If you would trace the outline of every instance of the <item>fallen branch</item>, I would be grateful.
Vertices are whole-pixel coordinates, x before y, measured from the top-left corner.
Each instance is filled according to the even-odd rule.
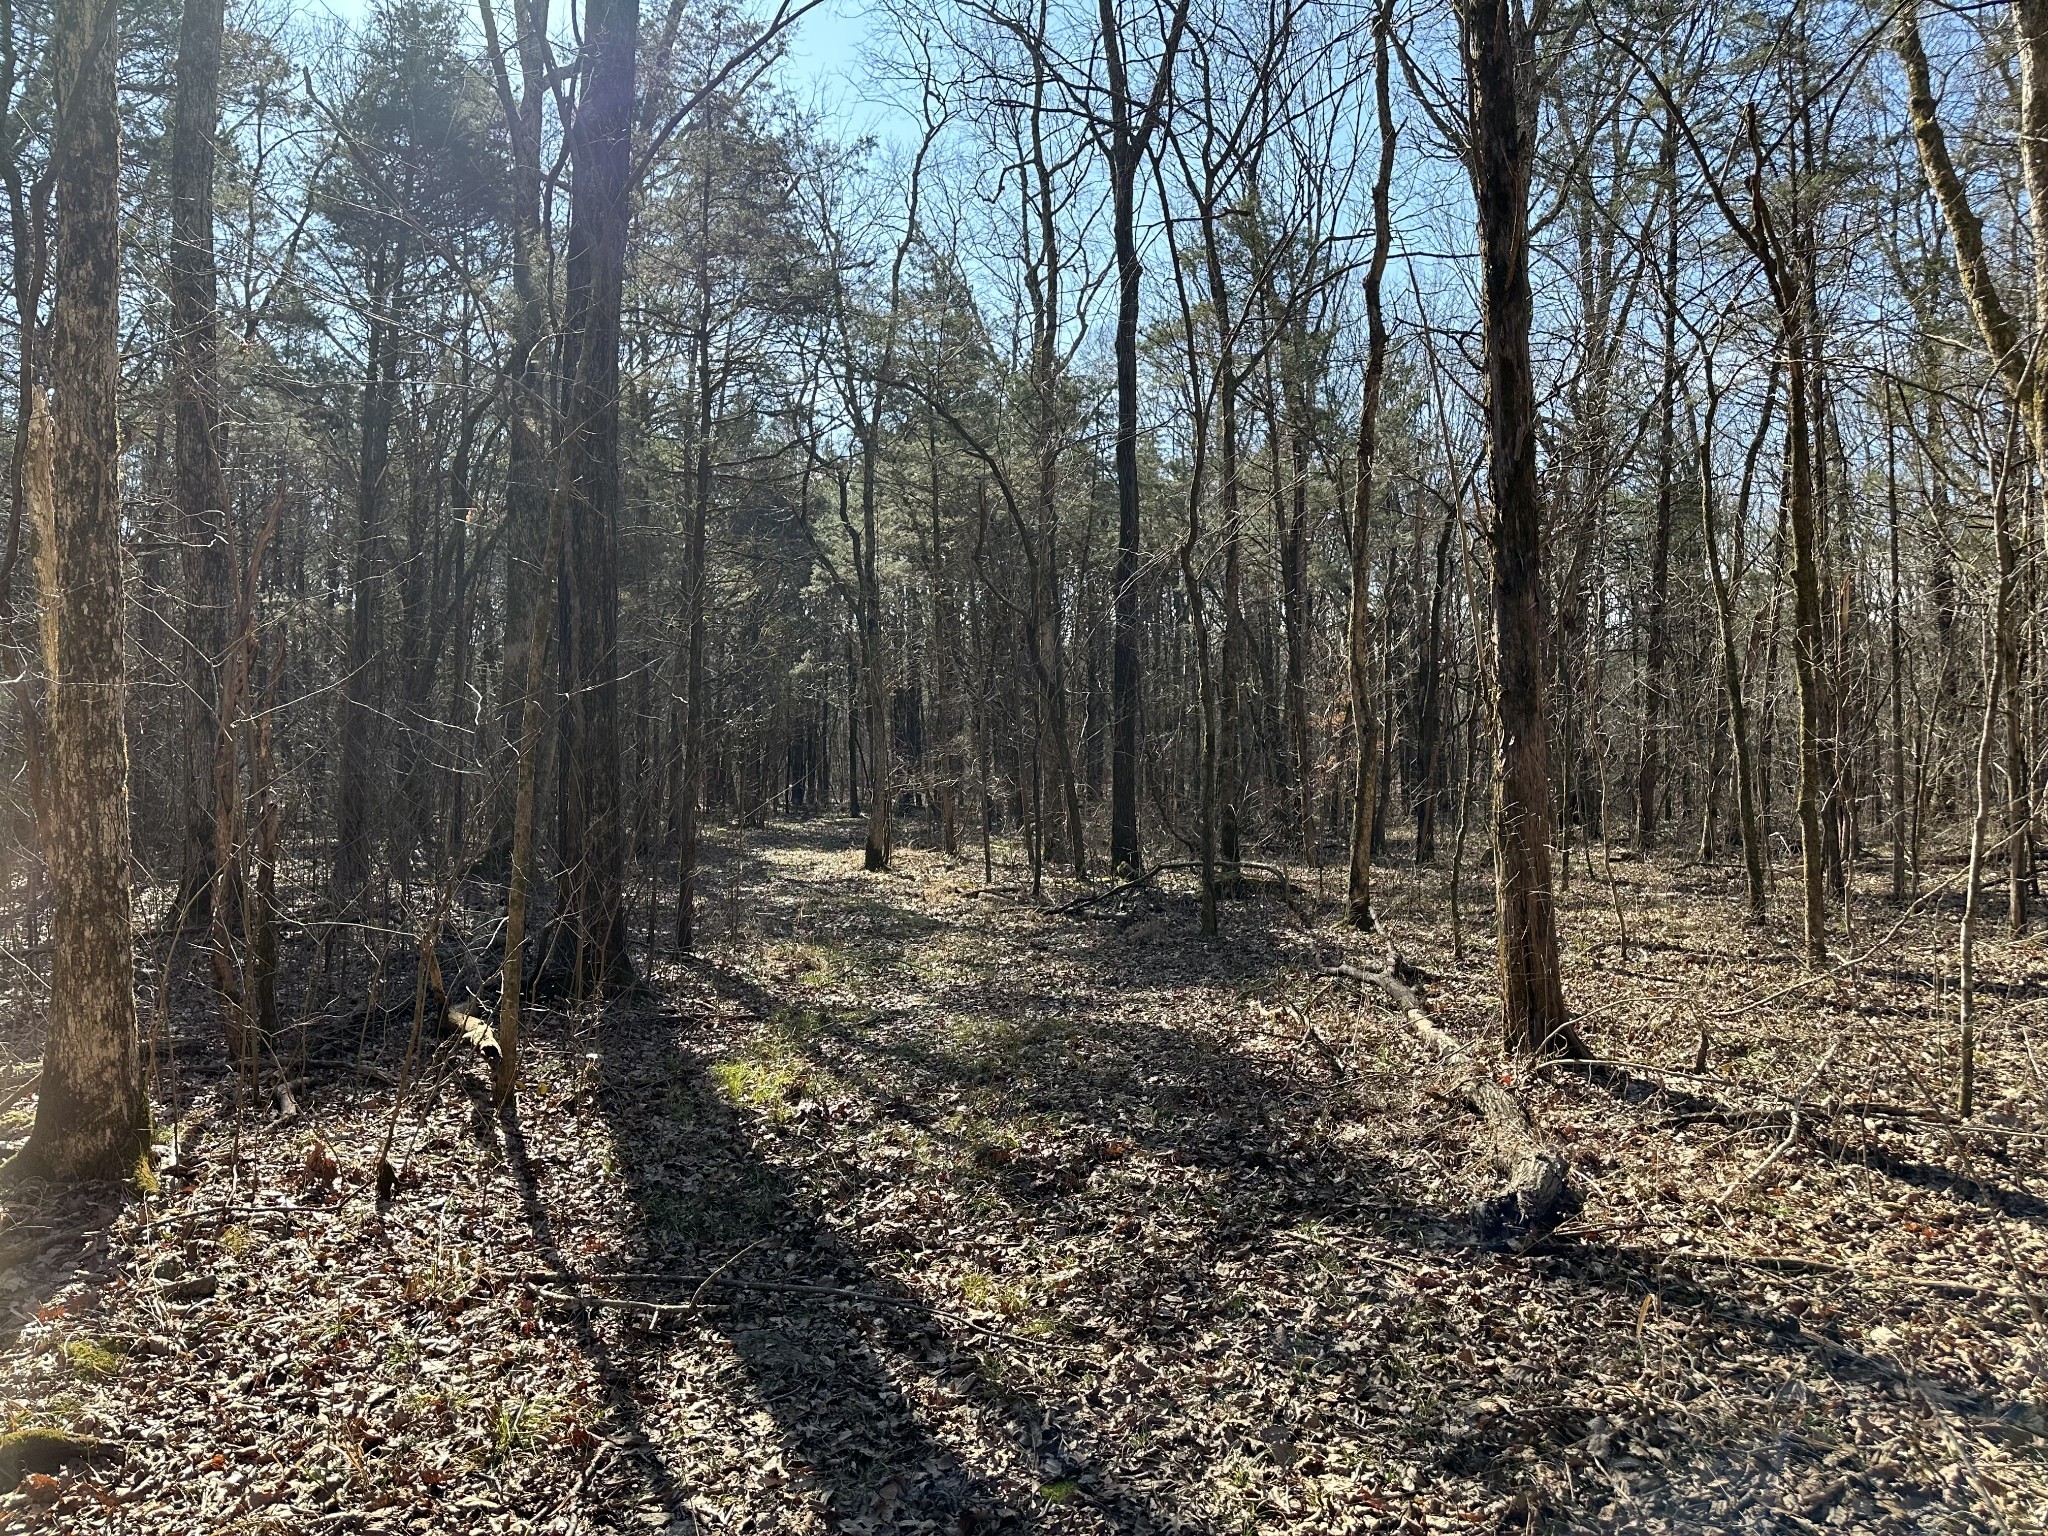
[[[1773,1151],[1753,1168],[1728,1184],[1717,1199],[1716,1205],[1724,1205],[1737,1189],[1757,1179],[1786,1153],[1800,1137],[1802,1127],[1801,1110],[1795,1106],[1790,1113],[1786,1134]],[[1795,1093],[1795,1098],[1825,1074],[1837,1052],[1841,1040],[1838,1035],[1829,1045],[1820,1063]]]
[[[0,1115],[10,1111],[21,1100],[38,1089],[42,1072],[38,1069],[7,1093],[4,1099],[0,1099]]]
[[[714,1273],[705,1277],[673,1276],[657,1274],[604,1276],[599,1278],[620,1282],[632,1279],[656,1279],[680,1285],[695,1282],[698,1294],[708,1286],[782,1294],[821,1296],[910,1310],[950,1321],[987,1336],[1040,1348],[1074,1354],[1089,1354],[1087,1348],[1014,1333],[987,1325],[969,1316],[916,1299],[847,1287],[751,1279]],[[700,1312],[700,1302],[666,1303],[536,1288],[536,1293],[552,1303],[594,1310],[615,1310],[650,1316],[689,1316]]]
[[[1641,1073],[1672,1080],[1734,1090],[1765,1103],[1754,1106],[1732,1106],[1707,1093],[1676,1090],[1696,1106],[1671,1117],[1667,1123],[1700,1120],[1737,1126],[1784,1126],[1796,1117],[1804,1121],[1809,1139],[1817,1128],[1857,1128],[1849,1123],[1859,1120],[1892,1120],[1953,1134],[2000,1140],[2048,1141],[2048,1132],[1959,1120],[1952,1111],[1874,1100],[1812,1100],[1754,1083],[1621,1058],[1581,1058],[1537,1061],[1530,1070],[1548,1075],[1576,1074],[1593,1080],[1614,1072]]]
[[[1132,878],[1096,892],[1091,892],[1050,909],[1053,915],[1067,915],[1103,901],[1141,889],[1166,872],[1200,870],[1203,866],[1200,860],[1164,861]],[[1236,871],[1239,878],[1248,872],[1261,875],[1277,883],[1283,896],[1290,904],[1295,888],[1290,876],[1280,867],[1263,863],[1240,861]],[[1219,886],[1224,883],[1222,866],[1218,863]]]
[[[496,1030],[488,1018],[469,1010],[449,1007],[445,1015],[448,1031],[459,1035],[487,1061],[496,1063],[501,1055]]]
[[[1402,979],[1403,965],[1389,943],[1386,968],[1378,973],[1350,964],[1336,966],[1336,973],[1379,990],[1394,1006],[1408,1035],[1435,1068],[1451,1075],[1450,1095],[1480,1117],[1487,1129],[1494,1164],[1507,1176],[1503,1189],[1474,1206],[1473,1218],[1492,1242],[1548,1229],[1578,1204],[1568,1159],[1545,1137],[1524,1104],[1470,1045],[1462,1045],[1437,1028],[1414,989]]]
[[[1944,1294],[1981,1296],[2024,1303],[2026,1293],[2013,1287],[1941,1276],[1924,1276],[1852,1262],[1795,1254],[1753,1254],[1731,1251],[1581,1242],[1588,1232],[1559,1231],[1533,1241],[1522,1252],[1543,1249],[1554,1253],[1576,1249],[1606,1258],[1621,1255],[1654,1264],[1675,1260],[1705,1266],[1748,1269],[1766,1273],[1829,1275],[1871,1286],[1896,1285]]]
[[[1080,911],[1096,903],[1138,890],[1149,884],[1161,874],[1167,871],[1200,868],[1198,861],[1171,861],[1158,864],[1134,877],[1099,891],[1086,894],[1050,909],[1054,915],[1062,915]]]

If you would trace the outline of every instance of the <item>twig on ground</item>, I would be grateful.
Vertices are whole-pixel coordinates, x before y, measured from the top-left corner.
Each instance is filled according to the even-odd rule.
[[[596,1277],[613,1282],[639,1278],[657,1278],[681,1284],[697,1279],[698,1289],[714,1284],[724,1288],[782,1294],[823,1296],[912,1310],[956,1323],[984,1335],[1038,1348],[1079,1355],[1093,1353],[1084,1347],[1015,1333],[992,1327],[971,1317],[914,1298],[894,1296],[856,1288],[751,1279],[713,1274],[702,1277],[645,1275],[620,1275]],[[556,1304],[660,1316],[694,1315],[702,1310],[699,1302],[665,1303],[564,1292],[535,1287],[538,1295]]]

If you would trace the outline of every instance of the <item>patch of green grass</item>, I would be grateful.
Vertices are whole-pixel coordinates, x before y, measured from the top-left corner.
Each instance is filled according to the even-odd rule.
[[[844,1025],[838,1010],[819,1008],[779,1009],[743,1054],[714,1063],[706,1071],[713,1086],[731,1104],[783,1122],[793,1117],[805,1097],[819,1098],[832,1078],[810,1060],[805,1047],[819,1036]]]
[[[793,1045],[807,1043],[827,1033],[846,1021],[842,1016],[851,1012],[826,1006],[778,1007],[771,1014],[766,1035],[780,1045]]]
[[[812,940],[790,940],[777,943],[772,948],[772,959],[795,968],[797,985],[809,988],[826,988],[855,977],[860,969],[857,956],[844,945],[828,941]]]
[[[709,1068],[709,1076],[727,1100],[736,1106],[755,1110],[779,1119],[789,1117],[793,1101],[801,1097],[805,1075],[802,1066],[788,1059],[741,1059],[716,1063]]]
[[[488,1447],[480,1463],[485,1469],[495,1469],[550,1443],[571,1418],[569,1404],[543,1395],[528,1400],[497,1407],[488,1429]]]
[[[1060,1478],[1042,1484],[1039,1491],[1042,1497],[1055,1504],[1062,1504],[1069,1501],[1080,1492],[1079,1482],[1069,1478]]]
[[[967,1084],[1008,1086],[1017,1078],[1057,1079],[1070,1031],[1065,1022],[1054,1019],[1010,1019],[988,1014],[960,1014],[945,1020],[928,1050],[933,1067]]]
[[[467,1295],[474,1286],[479,1265],[476,1255],[468,1249],[439,1249],[425,1266],[406,1273],[402,1285],[402,1294],[409,1301],[448,1305]]]
[[[412,1388],[401,1392],[394,1403],[392,1422],[397,1427],[415,1425],[424,1420],[437,1424],[443,1421],[459,1418],[474,1405],[470,1394],[451,1388]]]
[[[972,1307],[1013,1317],[1025,1310],[1028,1304],[1028,1297],[1022,1288],[1002,1282],[995,1277],[978,1271],[968,1271],[960,1277],[958,1284],[961,1296]]]
[[[128,1346],[125,1340],[109,1340],[71,1339],[62,1344],[62,1352],[73,1371],[82,1376],[94,1378],[109,1378],[120,1374]]]

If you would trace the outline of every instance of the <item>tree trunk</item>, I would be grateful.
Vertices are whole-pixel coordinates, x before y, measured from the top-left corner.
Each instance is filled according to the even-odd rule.
[[[1135,228],[1136,183],[1164,105],[1191,0],[1176,2],[1147,101],[1139,108],[1131,93],[1121,29],[1113,0],[1098,0],[1098,20],[1108,87],[1108,119],[1102,139],[1109,170],[1118,298],[1114,345],[1117,415],[1113,457],[1118,509],[1118,547],[1115,567],[1112,636],[1112,765],[1110,859],[1112,871],[1136,873],[1142,868],[1138,821],[1140,668],[1138,579],[1141,534],[1138,477],[1138,356],[1142,268]]]
[[[2007,847],[2007,899],[2009,932],[2016,938],[2025,934],[2031,870],[2031,787],[2027,767],[2023,689],[2024,657],[2014,596],[2019,577],[2019,547],[2006,512],[1995,508],[1994,536],[2000,589],[2005,595],[1999,611],[1995,642],[2001,654],[2000,676],[2004,693],[2007,798],[2003,820]]]
[[[1907,805],[1909,790],[1905,767],[1904,676],[1904,649],[1901,616],[1901,521],[1897,467],[1897,434],[1891,415],[1891,390],[1887,390],[1886,448],[1889,576],[1888,611],[1888,646],[1890,669],[1890,820],[1892,896],[1895,902],[1904,902],[1908,887]]]
[[[1381,0],[1374,21],[1375,94],[1379,155],[1372,195],[1374,234],[1365,283],[1368,341],[1357,450],[1357,472],[1349,534],[1351,588],[1347,632],[1348,681],[1356,751],[1347,895],[1347,920],[1353,928],[1370,929],[1376,924],[1372,903],[1372,855],[1380,770],[1372,681],[1370,517],[1374,494],[1378,418],[1388,341],[1380,292],[1392,240],[1390,195],[1396,145],[1389,73],[1391,0]]]
[[[1767,899],[1762,828],[1756,794],[1756,767],[1752,760],[1751,737],[1730,579],[1721,561],[1714,482],[1713,443],[1720,398],[1713,379],[1711,359],[1706,361],[1707,404],[1698,447],[1703,545],[1714,596],[1729,736],[1733,749],[1737,792],[1738,823],[1742,840],[1750,916],[1759,922],[1765,917]],[[1768,418],[1777,373],[1773,369],[1762,414]]]
[[[505,622],[498,712],[506,773],[501,774],[492,813],[493,847],[504,847],[510,838],[518,772],[517,745],[524,718],[530,625],[520,620],[543,603],[548,563],[541,558],[549,533],[549,402],[542,344],[549,320],[543,283],[546,257],[542,196],[542,128],[546,94],[548,7],[546,0],[514,0],[515,47],[520,71],[521,93],[514,99],[505,52],[499,45],[493,0],[480,0],[479,9],[500,91],[512,153],[511,270],[514,303],[509,307],[505,372],[511,388],[507,413]]]
[[[216,268],[213,235],[213,184],[224,16],[224,0],[187,0],[181,24],[171,120],[169,298],[171,313],[169,377],[174,429],[174,514],[182,556],[185,757],[184,841],[177,909],[193,921],[201,918],[210,895],[215,836],[212,758],[218,731],[218,670],[226,643],[230,578],[226,528],[227,490],[221,450]]]
[[[29,461],[49,705],[48,822],[43,831],[55,897],[48,1029],[34,1127],[16,1167],[58,1179],[117,1178],[131,1173],[147,1136],[147,1111],[139,1068],[132,940],[119,484],[118,343],[120,172],[116,7],[107,0],[58,0],[50,35],[57,113],[50,163],[57,213],[54,265],[56,292],[47,369],[59,414],[35,405]]]
[[[376,610],[382,587],[383,500],[395,401],[408,235],[400,228],[374,267],[363,396],[355,531],[350,556],[350,607],[336,777],[335,841],[331,889],[331,909],[338,918],[358,914],[370,880],[376,755],[374,743],[379,706]]]
[[[1307,683],[1309,634],[1311,621],[1308,575],[1308,405],[1297,396],[1301,386],[1282,371],[1286,405],[1276,409],[1276,419],[1284,409],[1288,472],[1286,485],[1275,488],[1282,621],[1286,647],[1286,709],[1298,800],[1297,814],[1304,855],[1312,866],[1320,863],[1315,811],[1316,780]],[[1281,467],[1280,447],[1275,443],[1276,477]]]
[[[690,953],[696,942],[696,910],[705,768],[708,532],[712,486],[712,439],[715,420],[711,371],[712,284],[710,266],[712,173],[708,165],[700,169],[696,277],[697,307],[694,359],[694,453],[690,514],[684,554],[685,612],[681,651],[680,772],[674,811],[678,857],[677,946],[679,953]]]
[[[1030,309],[1033,477],[1032,522],[1028,525],[1016,507],[1010,507],[1026,571],[1029,607],[1024,619],[1024,633],[1044,719],[1049,725],[1067,825],[1067,843],[1074,879],[1087,878],[1086,840],[1065,684],[1060,619],[1058,490],[1065,408],[1061,386],[1064,369],[1059,342],[1063,267],[1058,222],[1059,192],[1044,138],[1045,78],[1034,77],[1029,116],[1031,154],[1024,285]],[[985,512],[987,485],[984,479],[976,491]]]
[[[1663,344],[1658,455],[1658,482],[1649,601],[1645,618],[1646,634],[1641,755],[1636,784],[1637,846],[1647,852],[1654,838],[1660,777],[1667,642],[1667,616],[1673,511],[1675,402],[1677,375],[1678,234],[1677,129],[1675,116],[1667,105],[1659,166],[1669,200],[1666,222]]]
[[[638,0],[588,0],[580,60],[581,97],[567,140],[573,180],[565,268],[566,313],[562,368],[566,404],[560,470],[567,491],[560,568],[560,665],[563,705],[558,797],[561,876],[557,919],[570,946],[572,993],[591,996],[632,975],[624,916],[622,799],[618,717],[618,525],[624,508],[619,463],[619,344],[630,191]]]
[[[1537,407],[1530,349],[1532,299],[1528,268],[1528,189],[1533,148],[1522,98],[1530,41],[1511,0],[1466,0],[1461,10],[1471,131],[1469,149],[1482,269],[1481,312],[1485,364],[1494,614],[1495,829],[1499,926],[1498,947],[1504,1040],[1510,1049],[1582,1052],[1563,999],[1549,861],[1553,822],[1544,701],[1542,522],[1537,466]]]
[[[1129,127],[1119,122],[1117,152],[1112,159],[1112,202],[1118,293],[1114,348],[1117,407],[1114,459],[1118,512],[1118,542],[1114,576],[1114,612],[1112,630],[1112,759],[1110,863],[1114,874],[1135,874],[1142,868],[1138,824],[1139,557],[1140,535],[1137,450],[1139,305],[1142,273],[1135,232],[1135,182],[1141,155],[1122,146]]]
[[[549,639],[547,606],[536,603],[529,612],[522,654],[527,669],[519,683],[522,699],[519,730],[515,738],[515,789],[509,881],[493,1091],[493,1103],[501,1109],[516,1097],[519,1069],[526,923],[535,858],[536,788],[544,713],[541,699]],[[551,565],[559,556],[564,521],[563,496],[559,488],[552,500],[544,562]]]
[[[1990,814],[1992,759],[1998,714],[2006,700],[2008,651],[2003,634],[2009,623],[2013,584],[2011,569],[2001,560],[1994,601],[1991,674],[1987,681],[1973,776],[1974,793],[1964,909],[1959,928],[1958,1018],[1960,1038],[1958,1113],[1966,1118],[1973,1114],[1975,1097],[1975,1040],[1974,955],[1986,837]],[[1993,491],[1994,532],[2002,551],[2009,543],[2006,474],[2002,473]]]
[[[881,406],[879,383],[872,416],[863,435],[861,482],[862,537],[854,549],[857,586],[856,614],[861,638],[860,653],[869,743],[870,791],[863,866],[872,873],[889,869],[892,850],[894,735],[881,609],[882,602],[877,564],[877,484]]]
[[[1435,544],[1432,593],[1427,625],[1421,635],[1417,664],[1414,756],[1417,767],[1413,804],[1415,827],[1414,859],[1417,864],[1432,864],[1436,858],[1439,815],[1443,795],[1444,717],[1444,649],[1448,638],[1447,613],[1450,591],[1450,551],[1457,513],[1455,505],[1447,514]]]
[[[1825,790],[1821,763],[1822,615],[1814,522],[1803,316],[1787,316],[1783,322],[1787,357],[1787,519],[1793,542],[1794,656],[1799,698],[1799,763],[1797,809],[1801,835],[1805,951],[1808,965],[1816,968],[1826,962],[1826,848],[1820,802]]]

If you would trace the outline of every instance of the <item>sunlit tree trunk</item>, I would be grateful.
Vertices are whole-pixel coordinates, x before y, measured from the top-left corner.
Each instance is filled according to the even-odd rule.
[[[506,531],[503,646],[498,714],[504,752],[492,812],[493,846],[507,846],[517,790],[517,745],[523,721],[530,625],[520,620],[542,602],[549,573],[541,555],[548,536],[549,403],[543,345],[548,315],[542,193],[543,118],[546,95],[548,5],[545,0],[514,0],[512,11],[520,89],[513,92],[511,62],[499,40],[494,0],[479,0],[479,10],[504,113],[512,164],[508,222],[511,239],[512,304],[508,305],[505,374],[509,384],[504,500]]]
[[[116,7],[108,0],[58,0],[50,37],[57,112],[50,163],[57,214],[54,260],[56,295],[46,370],[56,408],[37,407],[28,457],[49,706],[48,821],[43,833],[55,898],[48,1029],[34,1125],[19,1170],[64,1179],[119,1177],[131,1173],[148,1131],[137,1044],[125,732],[118,393],[120,174]]]
[[[1544,702],[1542,512],[1537,471],[1537,406],[1530,348],[1532,301],[1528,265],[1528,190],[1533,148],[1524,96],[1531,41],[1512,0],[1468,0],[1461,9],[1470,131],[1468,154],[1477,212],[1486,397],[1494,614],[1494,823],[1497,869],[1499,974],[1504,1038],[1511,1050],[1579,1050],[1565,1010],[1550,873],[1551,787]]]
[[[560,566],[560,675],[564,695],[558,787],[560,876],[557,909],[576,994],[595,994],[632,975],[624,920],[622,790],[618,716],[619,522],[624,508],[619,461],[619,345],[630,193],[638,0],[589,0],[584,14],[580,98],[568,138],[572,186],[565,268],[564,397],[560,467],[566,492]]]

